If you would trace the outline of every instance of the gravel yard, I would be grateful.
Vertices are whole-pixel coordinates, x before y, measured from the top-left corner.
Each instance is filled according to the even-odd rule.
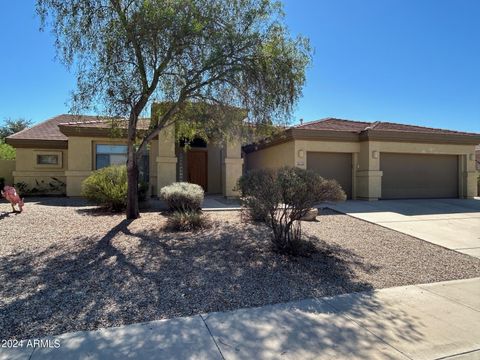
[[[29,338],[78,330],[89,330],[97,328],[216,311],[357,291],[419,283],[423,283],[480,276],[480,260],[329,210],[324,211],[317,222],[303,223],[304,234],[314,242],[319,251],[310,257],[290,259],[271,252],[266,228],[259,225],[246,225],[242,223],[238,212],[222,212],[208,213],[214,226],[198,233],[169,233],[163,230],[167,218],[156,212],[142,213],[142,217],[132,222],[126,221],[122,215],[107,215],[93,211],[79,200],[46,198],[27,201],[25,213],[14,215],[8,203],[0,203],[0,339]]]

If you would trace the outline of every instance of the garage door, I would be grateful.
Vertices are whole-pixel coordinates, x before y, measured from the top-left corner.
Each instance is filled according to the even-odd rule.
[[[319,174],[321,176],[327,179],[333,179],[337,180],[344,190],[348,198],[351,198],[352,188],[352,153],[339,153],[317,152],[307,152],[307,169],[312,170]]]
[[[381,153],[380,158],[380,170],[383,171],[382,182],[382,198],[387,199],[412,198],[454,198],[458,197],[458,157],[454,155],[435,155],[413,154]]]

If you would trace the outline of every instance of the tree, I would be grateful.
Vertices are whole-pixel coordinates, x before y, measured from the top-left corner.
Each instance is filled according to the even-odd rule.
[[[0,127],[0,138],[3,142],[5,138],[11,135],[27,128],[32,124],[31,120],[29,120],[22,118],[14,119],[10,118],[6,118],[3,122],[3,123]]]
[[[14,119],[10,118],[6,118],[3,123],[0,127],[0,159],[5,160],[14,160],[16,155],[15,149],[11,146],[5,143],[5,138],[24,129],[29,127],[33,123],[29,120],[22,118]]]
[[[139,156],[148,143],[166,126],[173,123],[187,103],[209,103],[219,114],[233,107],[247,110],[249,118],[260,124],[288,119],[296,102],[300,97],[305,78],[305,70],[312,57],[308,40],[300,36],[292,38],[284,24],[281,5],[273,0],[37,0],[37,11],[42,21],[42,29],[50,25],[56,38],[56,46],[63,63],[77,70],[77,88],[72,97],[72,110],[93,109],[104,114],[128,119],[127,139],[128,143],[127,171],[128,175],[127,219],[139,217],[137,193]],[[138,133],[137,126],[139,116],[156,99],[167,105],[147,132]]]

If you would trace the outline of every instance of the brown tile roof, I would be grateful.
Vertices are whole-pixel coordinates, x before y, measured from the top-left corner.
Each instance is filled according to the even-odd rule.
[[[117,119],[113,120],[104,118],[104,119],[91,120],[83,121],[73,121],[61,123],[58,125],[69,127],[87,128],[104,129],[109,129],[112,125],[112,121],[115,121],[115,125],[125,129],[127,125],[127,121],[122,119]],[[139,119],[137,129],[148,129],[150,122],[150,118],[143,118]]]
[[[99,116],[62,114],[44,121],[29,128],[23,130],[8,137],[8,139],[19,140],[54,140],[67,141],[68,137],[61,132],[59,126],[87,128],[104,128],[106,129],[110,127],[112,119],[97,117]],[[151,120],[147,118],[144,118],[139,120],[139,129],[147,129]],[[121,124],[122,119],[116,123]]]
[[[7,137],[7,139],[24,140],[62,140],[66,141],[67,137],[61,133],[58,127],[58,124],[65,121],[66,117],[70,117],[72,115],[60,115],[44,121],[29,128],[23,130]]]
[[[333,118],[326,118],[294,126],[294,128],[299,129],[322,130],[341,131],[358,133],[369,130],[382,131],[401,132],[424,133],[428,134],[463,135],[479,135],[470,133],[450,130],[411,125],[402,124],[387,122],[364,122]]]

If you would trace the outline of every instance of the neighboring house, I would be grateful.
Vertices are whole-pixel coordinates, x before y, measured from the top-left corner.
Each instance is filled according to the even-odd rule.
[[[480,143],[480,135],[460,132],[381,122],[371,123],[334,119],[325,119],[307,123],[287,129],[277,136],[242,148],[240,142],[231,141],[221,145],[207,144],[200,140],[193,141],[189,150],[185,152],[181,143],[176,141],[173,127],[162,130],[158,138],[152,141],[144,168],[145,180],[149,181],[151,195],[156,195],[161,187],[176,181],[187,181],[201,184],[207,193],[223,195],[229,197],[238,195],[234,188],[243,171],[258,168],[272,168],[288,165],[314,170],[324,177],[336,179],[343,187],[349,198],[373,200],[384,198],[423,198],[472,197],[476,195],[475,144]],[[81,182],[94,170],[110,164],[126,163],[125,139],[112,137],[111,122],[90,116],[60,115],[7,138],[7,142],[17,149],[17,160],[14,175],[15,183],[23,182],[33,187],[36,182],[55,177],[66,183],[66,195],[78,197],[81,193]],[[149,118],[139,121],[139,131],[149,126]]]
[[[299,125],[287,130],[281,135],[262,143],[246,146],[244,150],[247,169],[288,165],[314,170],[324,177],[337,179],[344,189],[349,198],[367,200],[409,198],[471,198],[476,195],[475,144],[480,143],[480,134],[476,134],[383,122],[372,123],[329,118]]]
[[[478,145],[475,150],[476,152],[476,167],[477,171],[480,171],[480,145]]]

